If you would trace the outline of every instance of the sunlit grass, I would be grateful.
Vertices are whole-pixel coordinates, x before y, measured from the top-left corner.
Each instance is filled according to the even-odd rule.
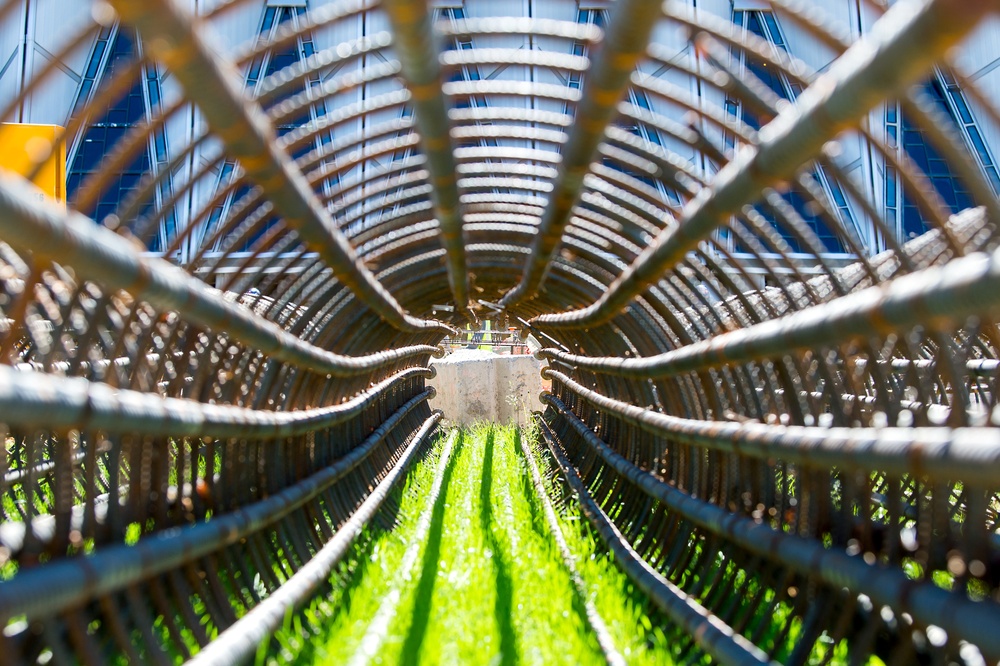
[[[663,618],[651,617],[651,604],[643,593],[637,589],[615,563],[612,555],[608,553],[591,529],[575,503],[567,501],[557,512],[562,532],[576,560],[577,569],[587,585],[592,601],[604,621],[617,649],[630,664],[670,664],[677,660],[680,645],[671,643],[662,628]],[[551,497],[559,494],[549,474],[550,463],[529,433],[525,435],[527,443],[533,448]]]
[[[443,439],[411,473],[399,504],[395,528],[373,534],[335,578],[332,591],[303,612],[305,628],[293,617],[259,656],[258,662],[420,664],[595,664],[604,662],[539,506],[519,448],[520,433],[516,428],[482,425],[460,433],[447,465],[442,465]],[[632,663],[667,664],[672,661],[665,637],[645,613],[646,603],[570,511],[561,518],[596,603],[607,621],[620,650]],[[421,543],[413,545],[422,513],[431,518]],[[441,476],[439,500],[432,505],[427,501],[436,476]],[[372,630],[376,617],[386,614],[386,603],[392,612],[380,630]],[[410,567],[404,566],[408,548],[417,548]]]
[[[454,434],[451,455],[445,460],[446,437],[440,438],[407,477],[404,487],[387,503],[390,509],[356,541],[350,555],[331,578],[329,590],[299,612],[288,614],[284,627],[258,652],[258,663],[439,664],[587,664],[604,662],[545,519],[520,447],[531,446],[551,498],[563,497],[564,487],[553,479],[552,464],[533,432],[508,426],[482,425]],[[558,523],[574,555],[588,595],[607,626],[616,649],[633,664],[702,663],[696,655],[684,652],[690,645],[630,582],[590,529],[574,501],[556,502]],[[772,604],[774,593],[767,590],[762,607],[770,609],[758,644],[772,645],[775,659],[788,659],[802,631],[801,621],[787,602]],[[849,644],[822,635],[806,657],[807,663],[847,663]],[[906,560],[903,568],[912,579],[931,577],[935,584],[948,590],[955,582],[948,572],[927,572],[914,560]],[[760,582],[737,571],[732,586],[741,608],[759,591]],[[169,649],[169,661],[183,661],[161,616],[156,618],[152,630]],[[129,522],[122,537],[131,546],[156,526]],[[21,483],[2,494],[6,507],[22,507],[26,502]],[[180,617],[174,617],[188,651],[197,652],[198,642]],[[17,575],[16,561],[0,560],[0,581]],[[199,458],[201,475],[207,474],[206,460],[216,461],[215,450]],[[197,599],[193,614],[207,619],[206,607]],[[210,640],[218,629],[209,621],[201,623]],[[258,576],[252,584],[261,597],[268,592]],[[126,655],[109,655],[109,663],[127,663]],[[281,578],[283,562],[274,561],[276,578]],[[244,609],[245,603],[233,596],[233,609]],[[430,501],[435,484],[441,488],[436,501]],[[144,646],[136,642],[139,657],[147,656]],[[695,550],[702,546],[693,539],[685,546]],[[716,566],[734,566],[721,556]]]
[[[520,491],[520,466],[511,432],[483,427],[462,435],[444,472],[441,494],[432,512],[430,528],[411,572],[399,568],[420,514],[424,510],[434,474],[440,469],[438,456],[432,456],[416,469],[401,503],[399,527],[374,540],[359,571],[358,583],[344,593],[345,605],[335,617],[315,654],[319,661],[330,663],[349,662],[355,654],[380,604],[392,590],[399,590],[396,611],[376,654],[375,663],[592,663],[600,659],[594,642],[574,607],[572,589],[545,534],[535,530],[528,500]]]

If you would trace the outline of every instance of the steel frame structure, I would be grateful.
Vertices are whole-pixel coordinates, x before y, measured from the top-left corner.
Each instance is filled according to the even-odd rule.
[[[195,17],[180,0],[112,0],[94,5],[95,21],[131,25],[143,41],[142,58],[97,92],[60,139],[75,142],[90,113],[127,91],[148,61],[168,69],[180,87],[150,120],[130,129],[68,207],[44,200],[20,175],[0,175],[0,419],[6,444],[0,457],[0,663],[219,662],[247,661],[284,618],[314,597],[366,525],[392,511],[394,488],[433,437],[441,416],[427,405],[437,344],[470,318],[500,319],[543,341],[550,388],[535,422],[564,486],[689,657],[736,663],[862,661],[874,653],[887,663],[1000,662],[1000,356],[1000,201],[955,130],[915,91],[939,67],[996,124],[1000,115],[951,60],[955,48],[998,9],[992,0],[900,0],[885,10],[872,32],[850,45],[830,21],[794,0],[772,1],[773,10],[841,55],[822,73],[680,0],[618,0],[607,27],[516,16],[436,21],[421,0],[343,0],[307,12],[244,48],[218,53],[211,26],[251,0],[228,0]],[[861,207],[865,199],[835,159],[837,140],[860,133],[893,166],[929,231],[904,243],[871,205],[865,211],[889,250],[867,257],[812,174],[818,167]],[[882,103],[898,104],[961,178],[977,206],[951,216],[927,173],[872,134],[864,119]],[[196,105],[205,124],[104,221],[80,214],[188,102]],[[388,29],[321,50],[243,91],[238,70],[321,29],[363,17],[382,20]],[[239,163],[158,257],[143,251],[170,208],[228,161]],[[759,130],[677,85],[641,73],[650,63],[679,70],[766,120]],[[748,53],[805,90],[790,104],[726,58]],[[577,76],[581,89],[520,77],[470,78],[471,68],[490,65]],[[841,239],[855,259],[834,263],[804,216],[804,205]],[[16,99],[0,100],[6,120],[57,68],[43,66]],[[691,49],[669,53],[654,37],[663,26],[686,29]],[[210,155],[183,184],[164,189],[169,174],[211,145]],[[634,106],[629,90],[665,102],[678,116]],[[378,91],[356,103],[327,105],[363,85]],[[489,40],[489,48],[445,49],[454,40]],[[622,659],[601,629],[601,647],[610,664]],[[97,30],[90,27],[65,42],[68,54]],[[506,47],[527,35],[547,49]],[[525,450],[536,487],[543,487],[531,450]],[[209,229],[212,211],[228,201],[227,214]],[[18,3],[0,3],[0,24]]]

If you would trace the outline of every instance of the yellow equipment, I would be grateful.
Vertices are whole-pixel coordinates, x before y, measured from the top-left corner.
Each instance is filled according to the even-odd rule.
[[[66,196],[66,175],[65,170],[66,160],[65,143],[59,140],[63,131],[62,127],[55,125],[0,123],[0,167],[27,177],[35,171],[38,163],[44,161],[32,181],[46,196],[65,204]]]

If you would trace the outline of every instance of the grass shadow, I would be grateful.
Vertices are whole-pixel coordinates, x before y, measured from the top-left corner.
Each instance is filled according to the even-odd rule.
[[[520,428],[516,428],[514,435],[514,452],[521,469],[519,486],[522,497],[530,512],[531,518],[531,527],[535,534],[542,539],[548,541],[552,538],[543,511],[541,503],[536,495],[536,491],[530,474],[527,470],[527,462],[524,457],[523,447],[532,447],[532,442],[523,442]]]
[[[400,656],[400,666],[419,663],[419,654],[427,634],[432,607],[432,601],[441,553],[441,549],[447,493],[457,459],[464,444],[464,431],[459,431],[458,438],[443,474],[439,496],[433,510],[421,567],[419,582],[415,592],[412,622],[408,631]]]
[[[493,477],[493,458],[495,443],[495,429],[491,426],[487,433],[484,452],[482,483],[480,489],[480,520],[487,544],[493,554],[492,560],[496,577],[496,595],[494,613],[500,636],[500,664],[505,666],[517,664],[519,660],[516,635],[512,620],[513,598],[513,586],[506,556],[496,538],[493,529],[492,493]]]

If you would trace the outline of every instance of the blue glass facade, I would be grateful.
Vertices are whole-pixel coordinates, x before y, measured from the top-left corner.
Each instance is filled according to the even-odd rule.
[[[814,212],[804,189],[796,185],[784,194],[786,199],[823,245],[827,252],[840,253],[845,252],[845,246],[839,234],[828,226],[820,215]],[[773,13],[766,11],[735,11],[733,21],[735,25],[744,27],[749,32],[769,42],[782,52],[787,50],[780,28]],[[793,85],[776,69],[747,52],[741,55],[746,71],[758,79],[778,97],[791,101],[802,91],[799,87]],[[819,168],[810,175],[816,185],[826,191],[840,215],[840,222],[846,228],[854,228],[855,221],[842,191],[835,181],[830,178]],[[762,123],[756,115],[744,106],[730,100],[727,104],[727,110],[755,129],[760,129]],[[779,232],[792,251],[799,252],[804,250],[798,238],[762,211]]]
[[[150,119],[150,107],[159,108],[161,97],[159,76],[156,66],[146,65],[126,94],[100,109],[100,115],[92,117],[69,161],[67,172],[67,193],[70,201],[75,203],[81,186],[88,178],[103,170],[106,157],[134,126]],[[134,32],[125,28],[105,27],[98,36],[78,91],[75,109],[82,109],[95,90],[126,70],[139,56]],[[129,199],[139,187],[142,179],[168,162],[168,146],[163,128],[153,133],[152,145],[142,146],[135,158],[113,179],[94,205],[80,211],[100,221],[117,212],[121,203]],[[122,224],[143,234],[143,239],[152,251],[162,251],[177,228],[174,210],[162,212],[162,224],[150,225],[138,222],[157,210],[155,197],[167,198],[172,186],[167,178],[151,198],[147,198],[139,210],[139,219],[121,220]]]
[[[84,180],[100,171],[106,155],[125,135],[129,129],[147,117],[147,109],[141,81],[137,79],[135,83],[123,97],[108,104],[86,129],[67,170],[67,193],[70,201],[74,201],[77,193]],[[92,54],[85,79],[78,96],[77,109],[85,103],[96,82],[107,81],[126,68],[137,56],[134,36],[125,29],[113,32],[106,28]],[[142,177],[151,171],[152,165],[148,149],[140,151],[136,159],[123,170],[104,192],[93,209],[80,211],[99,221],[116,212],[121,201],[137,188]],[[105,49],[109,49],[105,66],[99,71]]]
[[[901,147],[922,172],[926,174],[951,213],[956,213],[975,205],[974,200],[963,182],[953,172],[946,161],[930,143],[922,130],[908,119],[906,115],[894,108],[887,112],[887,132],[892,142],[895,138],[897,116]],[[927,224],[917,205],[904,189],[900,221],[902,233],[905,240],[927,231]],[[960,134],[964,130],[947,100],[942,82],[936,77],[923,85],[923,91],[952,123],[955,131]],[[895,170],[886,173],[885,208],[894,212],[898,204],[897,192],[900,188]],[[953,97],[958,102],[956,106],[963,110],[965,118],[963,122],[977,138],[979,133],[960,91],[955,90]],[[979,155],[972,156],[985,166],[991,181],[997,188],[996,169],[984,144]]]

